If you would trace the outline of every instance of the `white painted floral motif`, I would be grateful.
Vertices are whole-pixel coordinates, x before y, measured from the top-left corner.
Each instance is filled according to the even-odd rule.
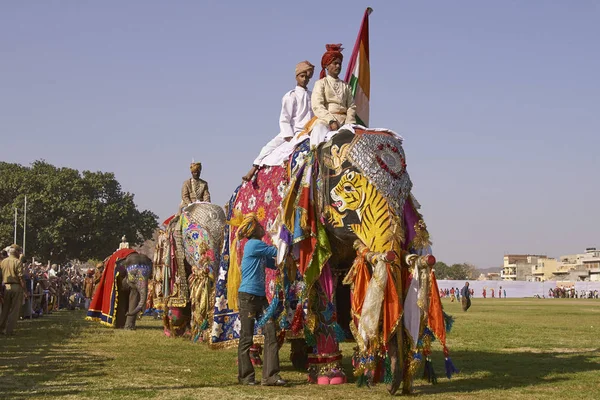
[[[253,211],[256,205],[256,198],[253,194],[248,200],[248,209],[249,211]]]
[[[222,324],[215,321],[213,324],[211,336],[215,337],[219,337],[223,332],[222,328]]]
[[[238,334],[239,336],[241,329],[241,320],[238,318],[237,318],[234,323],[233,328],[234,332]]]
[[[269,189],[265,192],[264,199],[264,203],[268,205],[272,202],[273,198],[273,194],[271,189]]]
[[[277,189],[279,197],[283,198],[285,193],[286,188],[287,186],[285,182],[281,181],[277,187]]]
[[[215,304],[218,309],[218,311],[222,311],[222,310],[227,308],[227,300],[225,296],[226,295],[223,295],[216,298],[216,304]]]

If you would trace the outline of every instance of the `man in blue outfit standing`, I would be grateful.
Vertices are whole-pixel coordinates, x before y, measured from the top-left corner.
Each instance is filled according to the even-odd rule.
[[[245,245],[241,265],[241,281],[238,293],[239,312],[241,328],[238,350],[238,382],[247,385],[256,385],[254,368],[250,358],[250,347],[252,346],[255,321],[260,318],[268,304],[265,291],[265,268],[276,269],[274,257],[278,254],[275,246],[270,246],[262,241],[265,231],[253,212],[245,217],[237,232],[238,240],[249,238]],[[263,328],[264,340],[264,356],[262,385],[271,386],[285,386],[286,382],[279,375],[280,368],[279,363],[278,346],[274,320],[270,319]]]

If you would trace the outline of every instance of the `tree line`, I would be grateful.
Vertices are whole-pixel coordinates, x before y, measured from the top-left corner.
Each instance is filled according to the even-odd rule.
[[[117,249],[122,234],[126,236],[131,246],[136,246],[151,238],[158,225],[157,220],[158,216],[149,210],[139,211],[134,202],[134,194],[123,191],[113,173],[103,172],[80,171],[70,168],[54,166],[40,159],[28,166],[12,163],[0,162],[0,246],[4,247],[14,241],[14,209],[18,208],[17,242],[21,244],[23,232],[23,209],[25,196],[27,196],[27,209],[26,256],[54,262],[62,262],[73,259],[85,260],[92,259],[103,259]]]
[[[435,274],[437,279],[450,280],[464,280],[473,279],[477,278],[477,269],[472,265],[468,263],[461,263],[453,264],[449,266],[443,262],[436,262],[434,266]]]

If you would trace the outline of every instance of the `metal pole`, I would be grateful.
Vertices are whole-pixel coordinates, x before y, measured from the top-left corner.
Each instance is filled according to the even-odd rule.
[[[19,208],[15,207],[14,220],[14,238],[13,243],[16,244],[17,240],[17,223],[18,213],[18,209]]]
[[[26,223],[27,205],[27,196],[25,196],[24,205],[24,220],[23,225],[24,223],[23,238],[23,255],[25,255],[26,245]]]

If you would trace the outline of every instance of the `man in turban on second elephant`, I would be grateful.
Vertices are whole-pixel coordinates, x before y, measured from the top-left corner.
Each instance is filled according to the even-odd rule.
[[[190,204],[198,201],[203,202],[210,202],[211,200],[207,182],[201,179],[200,178],[202,167],[201,163],[195,162],[190,165],[190,168],[192,177],[184,182],[183,184],[181,196],[182,198],[181,207],[184,207]]]
[[[332,131],[336,132],[345,124],[352,124],[356,123],[356,107],[350,86],[345,82],[339,79],[339,75],[341,72],[343,57],[341,44],[326,44],[326,50],[321,61],[322,70],[319,79],[314,86],[311,101],[313,111],[318,120],[313,129],[311,135],[311,146],[315,146],[331,137],[327,134]]]

